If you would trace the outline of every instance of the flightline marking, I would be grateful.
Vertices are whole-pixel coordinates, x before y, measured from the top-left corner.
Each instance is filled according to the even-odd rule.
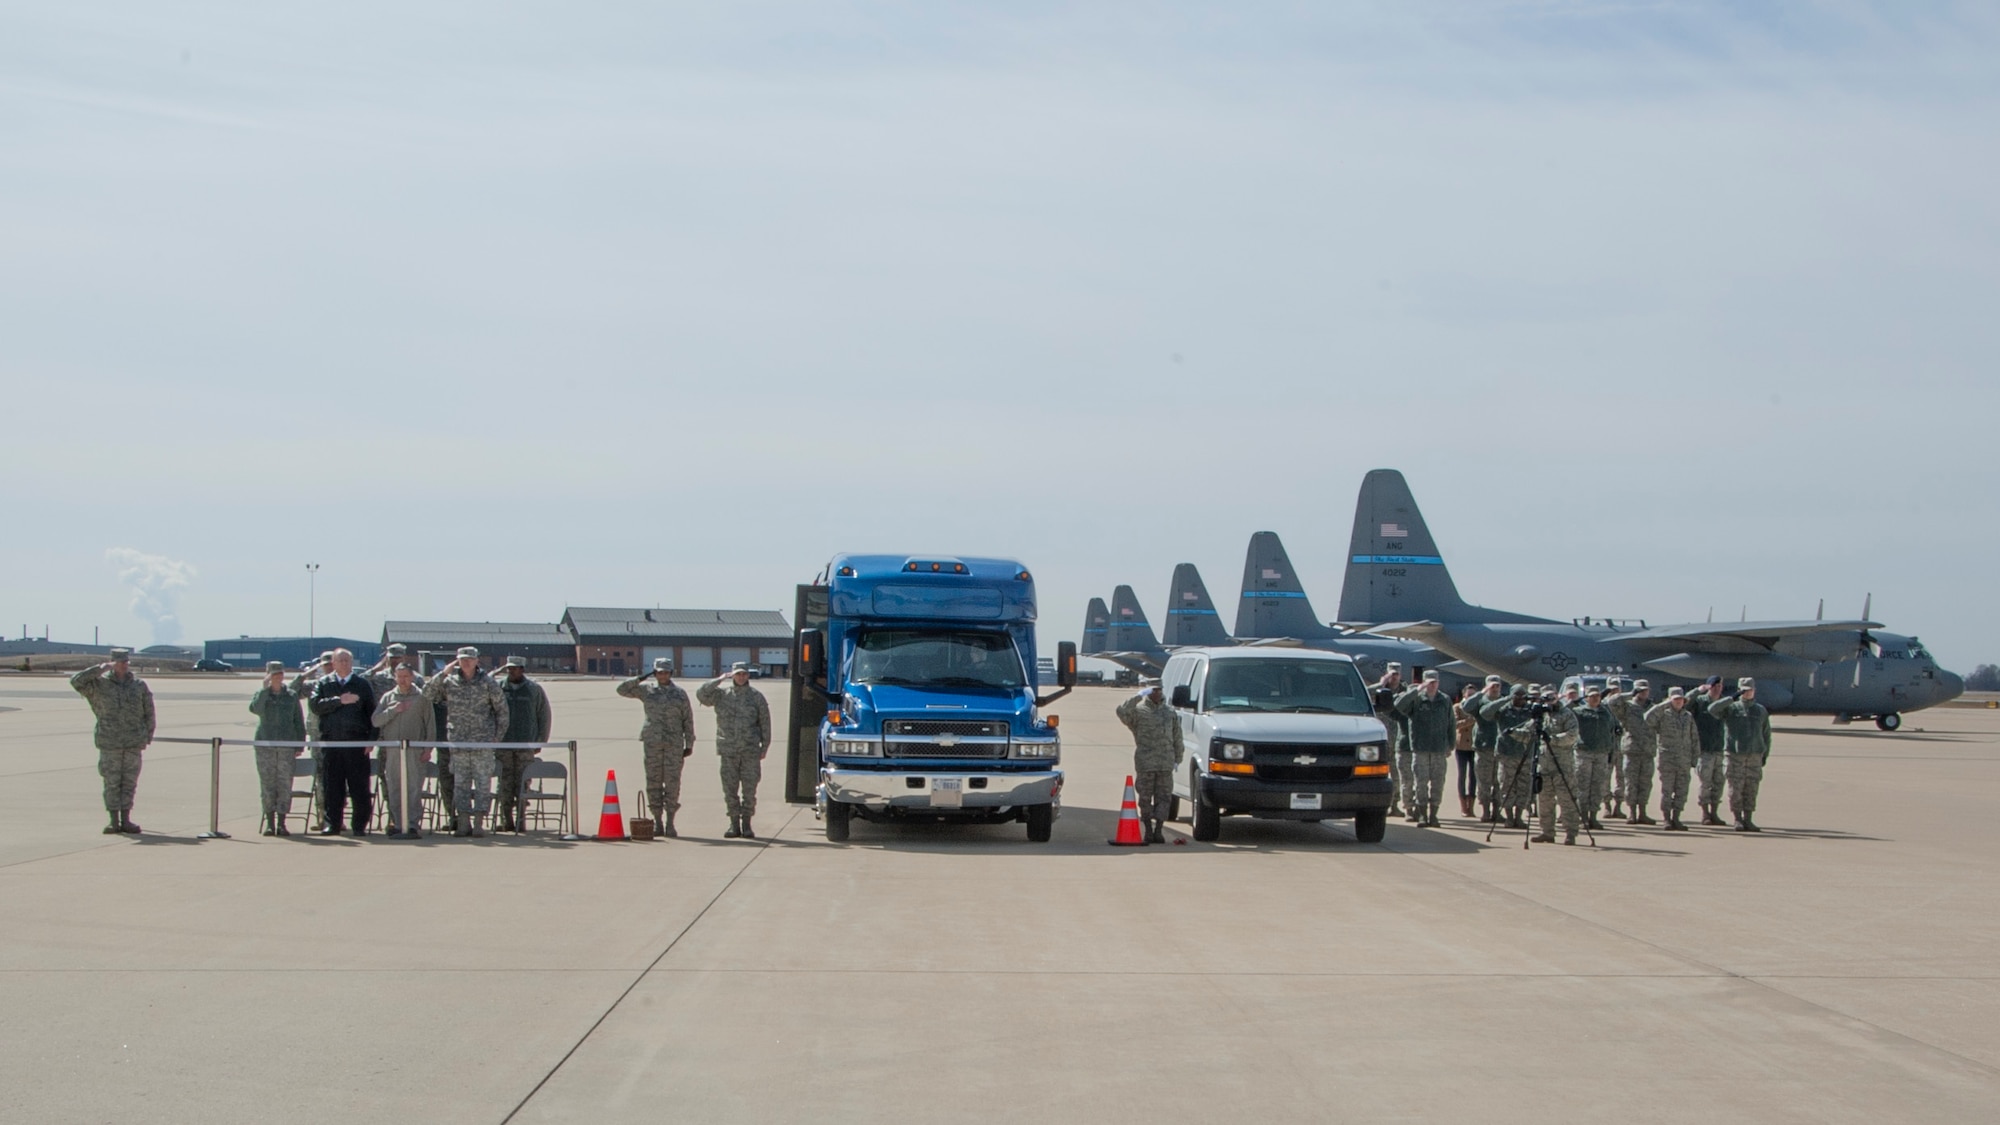
[[[1738,973],[1601,922],[1530,897],[1523,893],[1426,860],[1418,853],[1400,851],[1384,842],[1365,846],[1375,847],[1410,860],[1428,868],[1503,894],[1560,916],[1652,949],[1668,957],[1705,970],[1711,975],[1738,980],[1787,998],[1835,1019],[1849,1021],[1919,1048],[1935,1052],[1992,1075],[2000,1075],[2000,1067],[1863,1018],[1791,993],[1769,982],[1782,979],[1830,979],[1803,974],[1793,977]],[[1975,979],[1949,977],[1936,979]]]
[[[794,807],[785,825],[779,828],[778,832],[764,838],[756,851],[701,909],[632,980],[579,1038],[501,1121],[499,1125],[508,1125],[600,1027],[645,977],[663,960],[749,868],[769,850],[777,835],[781,835],[795,822],[804,807]]]

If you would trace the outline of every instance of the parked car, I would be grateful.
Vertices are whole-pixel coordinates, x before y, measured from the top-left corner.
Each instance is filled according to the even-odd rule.
[[[208,672],[229,672],[234,671],[233,665],[218,659],[204,658],[194,662],[192,670]]]

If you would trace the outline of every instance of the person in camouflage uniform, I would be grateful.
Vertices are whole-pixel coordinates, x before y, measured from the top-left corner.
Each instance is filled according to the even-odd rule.
[[[292,685],[285,684],[286,666],[282,661],[269,661],[266,666],[266,681],[251,698],[247,709],[259,717],[253,740],[303,742],[305,737],[304,703],[309,691],[305,674],[300,674]],[[289,812],[296,760],[303,747],[255,746],[254,757],[259,778],[262,815],[261,835],[290,835],[285,821]]]
[[[505,730],[509,718],[507,702],[500,685],[479,667],[479,649],[469,645],[458,650],[455,664],[427,681],[422,694],[427,701],[444,703],[448,722],[447,740],[457,742],[498,742]],[[459,747],[453,749],[453,782],[454,836],[484,836],[483,821],[491,806],[490,784],[496,770],[493,750]]]
[[[1153,681],[1140,693],[1120,704],[1115,713],[1135,738],[1134,765],[1134,783],[1139,811],[1148,843],[1166,843],[1162,828],[1171,805],[1174,774],[1184,757],[1183,730],[1178,712],[1164,701],[1160,685]]]
[[[1574,757],[1574,773],[1571,779],[1579,801],[1583,824],[1593,830],[1602,830],[1598,817],[1609,787],[1611,764],[1618,751],[1618,738],[1612,714],[1602,703],[1602,688],[1593,685],[1586,689],[1582,702],[1569,708],[1578,722],[1578,742]]]
[[[1604,701],[1621,730],[1622,775],[1627,816],[1634,825],[1653,825],[1658,824],[1644,812],[1651,798],[1657,753],[1656,734],[1644,719],[1651,705],[1650,684],[1646,679],[1634,680],[1631,694],[1616,689]]]
[[[1419,685],[1399,695],[1394,705],[1396,713],[1405,720],[1411,768],[1410,792],[1418,825],[1422,827],[1440,827],[1437,817],[1446,780],[1447,764],[1454,741],[1454,707],[1448,695],[1441,691],[1438,673],[1426,670]]]
[[[641,701],[646,719],[640,735],[644,753],[647,796],[658,834],[671,839],[678,836],[673,820],[678,810],[684,759],[693,753],[695,738],[692,708],[686,692],[672,681],[672,662],[665,656],[654,659],[652,674],[636,676],[618,685],[617,694]]]
[[[1700,746],[1695,768],[1699,784],[1698,799],[1703,825],[1720,826],[1725,823],[1719,816],[1718,809],[1723,797],[1726,771],[1725,733],[1722,721],[1710,713],[1710,705],[1724,698],[1720,677],[1712,675],[1688,700],[1687,706],[1695,720]]]
[[[1564,834],[1563,844],[1574,845],[1581,818],[1579,800],[1584,791],[1576,785],[1574,766],[1580,742],[1581,725],[1577,714],[1559,701],[1553,689],[1547,689],[1541,702],[1550,709],[1544,718],[1544,731],[1548,740],[1541,750],[1538,766],[1541,773],[1541,787],[1536,799],[1540,832],[1535,838],[1535,842],[1554,843],[1558,814]]]
[[[1498,819],[1498,804],[1495,798],[1498,776],[1498,724],[1486,715],[1487,708],[1495,703],[1504,701],[1505,687],[1500,676],[1489,675],[1480,694],[1466,704],[1466,709],[1474,719],[1473,750],[1475,761],[1476,795],[1481,823],[1490,823]]]
[[[1392,801],[1387,816],[1405,815],[1411,821],[1418,819],[1408,800],[1406,791],[1410,780],[1407,743],[1407,722],[1394,708],[1395,701],[1406,688],[1402,678],[1402,665],[1398,662],[1388,662],[1384,676],[1370,689],[1376,718],[1385,724],[1389,737],[1389,752],[1385,759],[1391,768],[1390,776]]]
[[[103,780],[103,796],[109,820],[103,834],[137,834],[142,830],[130,817],[144,750],[154,737],[157,721],[151,689],[129,667],[130,649],[112,648],[108,662],[82,669],[69,679],[70,686],[87,701],[95,717],[94,743],[99,752],[98,770]]]
[[[1650,708],[1645,715],[1645,724],[1655,737],[1661,794],[1661,805],[1666,831],[1687,831],[1680,816],[1686,801],[1690,768],[1700,749],[1699,736],[1692,711],[1687,705],[1684,689],[1672,686],[1667,700]]]
[[[1533,706],[1525,684],[1515,684],[1506,697],[1490,697],[1480,707],[1481,720],[1493,725],[1495,732],[1496,783],[1494,791],[1494,820],[1502,820],[1508,828],[1527,828],[1524,814],[1533,799],[1532,766],[1536,736]]]
[[[1609,706],[1610,697],[1622,691],[1622,680],[1616,676],[1607,676],[1601,694],[1601,704],[1610,715],[1613,748],[1604,780],[1599,789],[1599,805],[1605,816],[1614,819],[1626,819],[1623,803],[1626,784],[1623,752],[1623,729],[1616,714]]]
[[[701,686],[697,692],[697,701],[716,710],[718,753],[721,759],[721,777],[730,824],[724,838],[755,838],[751,824],[756,802],[756,790],[761,778],[761,763],[768,750],[771,734],[769,707],[761,692],[750,686],[747,664],[734,663],[729,674]]]
[[[508,708],[508,720],[501,742],[540,743],[548,741],[552,728],[552,713],[544,687],[526,675],[524,657],[512,656],[505,662],[500,683]],[[496,802],[498,806],[498,831],[517,831],[523,828],[519,816],[526,765],[535,759],[539,751],[534,749],[495,750],[497,770]]]
[[[1738,832],[1760,832],[1753,819],[1763,771],[1771,747],[1771,732],[1768,709],[1755,701],[1755,681],[1746,677],[1739,680],[1737,697],[1732,700],[1719,700],[1709,705],[1709,713],[1724,723],[1726,734],[1728,799]]]

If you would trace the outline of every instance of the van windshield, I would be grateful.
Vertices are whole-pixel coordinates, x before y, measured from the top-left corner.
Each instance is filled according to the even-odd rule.
[[[1211,661],[1203,697],[1208,709],[1219,711],[1307,712],[1362,715],[1373,713],[1364,685],[1354,666],[1343,661],[1258,658]]]
[[[924,631],[893,629],[873,629],[862,632],[857,640],[849,676],[852,682],[909,686],[975,687],[1016,689],[1026,685],[1021,662],[1010,637],[1004,634],[969,631]]]

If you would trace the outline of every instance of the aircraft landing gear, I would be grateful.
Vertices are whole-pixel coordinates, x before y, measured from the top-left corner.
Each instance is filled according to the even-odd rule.
[[[1887,732],[1893,732],[1900,728],[1902,721],[1901,716],[1896,713],[1887,713],[1877,717],[1875,722],[1878,729]]]

